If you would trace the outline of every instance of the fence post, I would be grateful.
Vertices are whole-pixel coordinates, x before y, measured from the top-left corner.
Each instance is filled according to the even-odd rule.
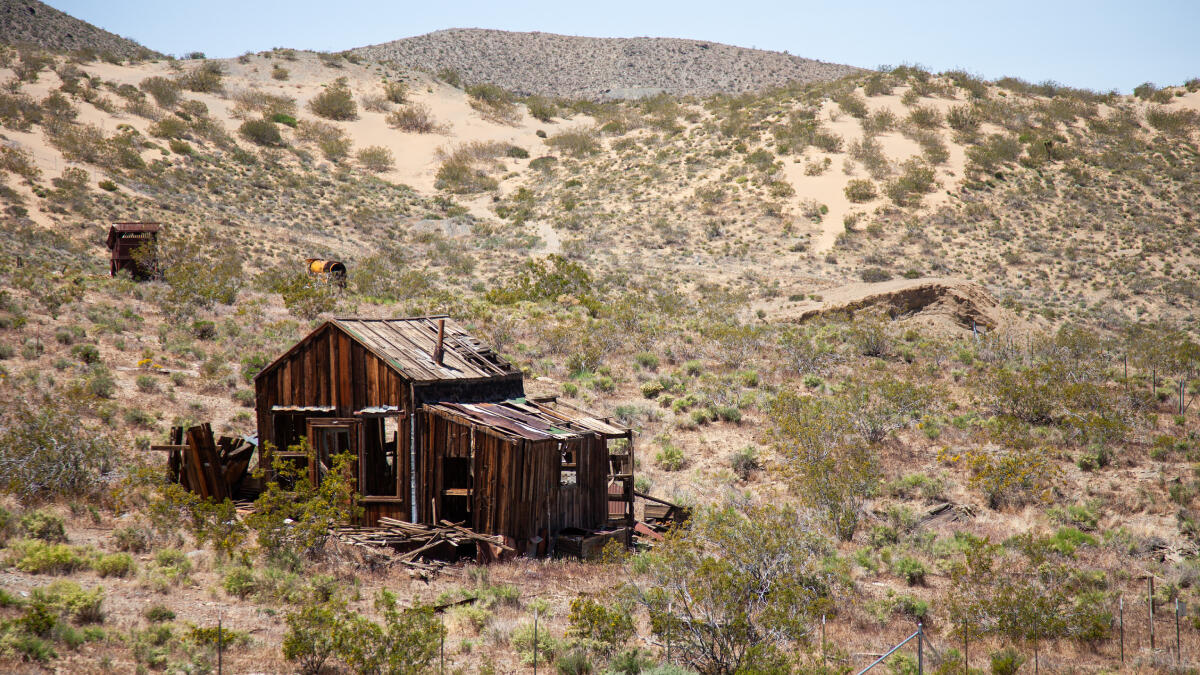
[[[962,623],[963,627],[964,659],[964,675],[969,675],[969,626],[965,617],[964,618]]]
[[[1123,610],[1123,595],[1119,597],[1119,621],[1120,643],[1120,652],[1121,664],[1124,665],[1125,659],[1124,629]]]
[[[223,675],[223,635],[222,620],[223,618],[221,610],[218,613],[218,631],[217,635],[218,639],[218,675]]]
[[[1153,576],[1148,576],[1148,607],[1149,629],[1149,635],[1150,649],[1152,656],[1155,648],[1154,621],[1154,602],[1153,597],[1154,591]]]
[[[822,663],[823,667],[827,665],[826,648],[826,616],[822,613],[821,622],[821,645]]]
[[[536,675],[537,671],[538,649],[538,610],[535,606],[534,636],[533,655],[534,655],[533,662],[533,669],[534,675]]]
[[[444,675],[445,658],[444,657],[445,625],[445,617],[443,613],[441,616],[442,629],[440,633],[440,642],[439,649],[440,665],[439,672]]]
[[[918,664],[918,675],[923,675],[923,624],[918,622]]]
[[[1176,665],[1179,666],[1181,662],[1180,622],[1180,606],[1178,598],[1175,599],[1175,621],[1176,643]]]

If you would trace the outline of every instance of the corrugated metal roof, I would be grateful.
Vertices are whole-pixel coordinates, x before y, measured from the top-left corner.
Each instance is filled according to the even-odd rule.
[[[332,322],[410,379],[421,382],[488,379],[498,377],[519,376],[520,370],[467,332],[464,328],[448,317],[435,316],[397,319],[335,318]],[[437,342],[438,322],[445,319],[444,354],[441,365],[434,362],[433,353]]]
[[[495,403],[451,403],[445,402],[426,404],[427,409],[449,413],[501,432],[532,440],[567,439],[585,435],[597,434],[608,437],[626,437],[629,433],[629,429],[598,418],[586,412],[559,402],[555,399],[527,399],[521,398]]]

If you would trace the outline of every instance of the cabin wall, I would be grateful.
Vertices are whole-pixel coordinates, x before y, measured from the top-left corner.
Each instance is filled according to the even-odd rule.
[[[556,502],[555,517],[551,528],[556,532],[568,527],[588,529],[597,529],[606,524],[608,501],[608,454],[606,440],[598,435],[577,438],[569,442],[575,452],[577,467],[576,484],[559,486]]]

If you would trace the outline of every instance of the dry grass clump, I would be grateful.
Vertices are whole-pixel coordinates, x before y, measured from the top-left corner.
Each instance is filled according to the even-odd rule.
[[[303,142],[312,144],[318,147],[324,156],[331,161],[338,161],[346,157],[350,151],[352,143],[343,130],[334,125],[325,122],[305,120],[299,123],[297,127],[296,138]]]
[[[405,131],[420,133],[433,133],[439,129],[429,107],[421,103],[414,102],[405,105],[388,115],[386,119],[389,126]]]
[[[365,169],[374,173],[381,173],[386,172],[392,169],[394,165],[394,157],[390,149],[382,146],[370,146],[361,150],[356,154],[356,158],[359,164]]]
[[[187,90],[200,93],[217,93],[223,90],[222,79],[225,71],[219,62],[206,61],[177,78],[180,87]]]
[[[436,175],[435,188],[458,194],[470,194],[494,190],[498,188],[498,182],[488,175],[489,171],[501,168],[502,164],[496,160],[500,157],[505,156],[511,146],[496,141],[475,141],[460,145],[450,152],[441,149],[440,154],[445,158]]]
[[[579,157],[596,154],[602,149],[596,131],[590,130],[580,130],[564,131],[549,137],[546,141],[547,145],[573,157]]]
[[[520,112],[516,105],[514,96],[509,92],[495,85],[483,83],[467,87],[466,91],[470,99],[470,105],[483,115],[485,119],[505,124],[517,124],[520,119]]]
[[[392,111],[392,104],[385,95],[375,94],[367,94],[360,98],[364,109],[371,112],[386,113]]]
[[[297,112],[297,102],[293,97],[272,94],[255,89],[240,90],[232,95],[235,103],[231,114],[240,119],[248,119],[252,117],[264,117],[269,118],[279,115],[294,117]]]
[[[140,84],[141,90],[150,94],[158,105],[164,108],[170,108],[179,102],[181,89],[180,84],[176,81],[162,76],[154,76],[143,79]]]

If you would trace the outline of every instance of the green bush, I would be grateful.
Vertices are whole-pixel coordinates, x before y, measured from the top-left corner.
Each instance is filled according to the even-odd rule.
[[[104,595],[104,589],[98,586],[90,590],[84,590],[76,581],[60,580],[43,587],[34,589],[31,598],[33,603],[43,603],[59,612],[65,617],[78,624],[103,622],[104,617],[102,606]]]
[[[357,107],[348,84],[345,78],[340,78],[327,86],[318,94],[311,99],[308,104],[308,110],[321,117],[332,120],[353,120],[358,118]]]
[[[686,460],[681,449],[668,442],[664,442],[661,448],[655,456],[655,461],[664,471],[677,471],[682,469],[686,464]]]
[[[205,62],[177,78],[180,87],[197,93],[213,93],[222,91],[222,84],[223,70],[220,64],[216,62]]]
[[[39,510],[30,512],[20,518],[20,529],[23,534],[29,537],[51,543],[61,543],[67,541],[63,519],[58,515]]]
[[[990,665],[992,675],[1016,675],[1026,661],[1025,657],[1013,647],[1008,647],[990,654]]]
[[[151,136],[167,139],[176,139],[184,137],[188,132],[188,124],[183,120],[175,116],[168,116],[151,125],[148,130]]]
[[[255,592],[258,586],[258,582],[252,570],[246,567],[235,567],[224,575],[222,582],[223,589],[230,595],[243,599]]]
[[[640,388],[642,394],[645,398],[652,399],[656,397],[664,391],[664,386],[660,380],[651,380],[642,384]]]
[[[384,95],[387,100],[395,104],[404,104],[407,100],[407,94],[408,90],[406,85],[402,82],[394,81],[384,82]]]
[[[848,200],[854,203],[861,203],[871,201],[877,197],[877,192],[874,182],[868,179],[851,179],[846,185],[844,192]]]
[[[141,392],[148,394],[156,392],[159,388],[157,379],[154,376],[147,374],[138,375],[135,381],[137,389]]]
[[[172,610],[165,606],[160,604],[155,604],[146,608],[142,614],[145,619],[152,623],[159,623],[171,621],[175,619],[176,615]]]
[[[238,132],[244,138],[258,145],[268,147],[278,146],[282,144],[283,140],[278,128],[274,122],[264,119],[254,119],[243,122],[239,127]]]
[[[418,605],[410,609],[400,608],[393,594],[382,590],[376,599],[376,607],[384,619],[380,625],[353,613],[340,621],[335,650],[339,658],[355,672],[422,673],[430,668],[438,654],[439,645],[445,634],[445,629],[431,606]]]
[[[160,76],[156,76],[142,79],[140,88],[151,95],[159,106],[166,108],[170,108],[179,103],[181,88],[176,81]]]
[[[90,344],[82,344],[73,346],[71,350],[72,355],[76,356],[83,364],[93,364],[98,363],[101,359],[99,351],[96,345]]]
[[[116,553],[112,554],[104,555],[99,556],[92,561],[92,567],[100,576],[105,577],[113,576],[118,577],[127,577],[135,571],[135,565],[132,557],[127,553]]]
[[[875,283],[891,280],[892,276],[888,271],[875,267],[869,267],[860,271],[860,277],[864,282]]]
[[[338,645],[337,632],[341,625],[341,608],[328,603],[310,603],[297,611],[289,612],[285,618],[288,629],[282,641],[282,653],[285,659],[297,663],[301,673],[305,675],[316,675],[321,672],[326,662],[334,655]]]
[[[757,449],[753,445],[749,445],[731,454],[729,460],[731,468],[738,477],[742,480],[748,480],[754,472],[762,468]]]
[[[914,158],[905,162],[902,174],[894,180],[888,182],[885,191],[890,199],[899,206],[903,206],[919,204],[921,197],[935,189],[935,170],[924,162]]]
[[[361,150],[357,153],[356,157],[360,165],[365,169],[372,172],[379,173],[390,171],[394,165],[394,158],[390,149],[382,146],[371,146]]]
[[[932,129],[940,127],[943,122],[941,114],[935,109],[931,107],[919,106],[914,106],[910,111],[907,120],[910,124],[922,129]]]
[[[908,585],[923,585],[925,581],[926,571],[924,564],[914,558],[908,556],[904,556],[895,560],[892,565],[892,572],[898,576],[903,577]]]
[[[552,636],[549,630],[543,625],[535,632],[532,620],[519,625],[513,632],[510,643],[520,656],[522,663],[534,666],[536,650],[536,661],[539,666],[543,666],[552,662],[561,648],[561,643]],[[536,643],[537,649],[533,648]]]
[[[595,132],[588,130],[574,130],[561,132],[550,137],[545,141],[547,145],[573,157],[581,157],[596,154],[601,148]]]
[[[85,569],[89,566],[86,549],[63,544],[53,544],[37,540],[19,540],[9,544],[7,561],[21,571],[36,574],[68,574],[81,569]]]

